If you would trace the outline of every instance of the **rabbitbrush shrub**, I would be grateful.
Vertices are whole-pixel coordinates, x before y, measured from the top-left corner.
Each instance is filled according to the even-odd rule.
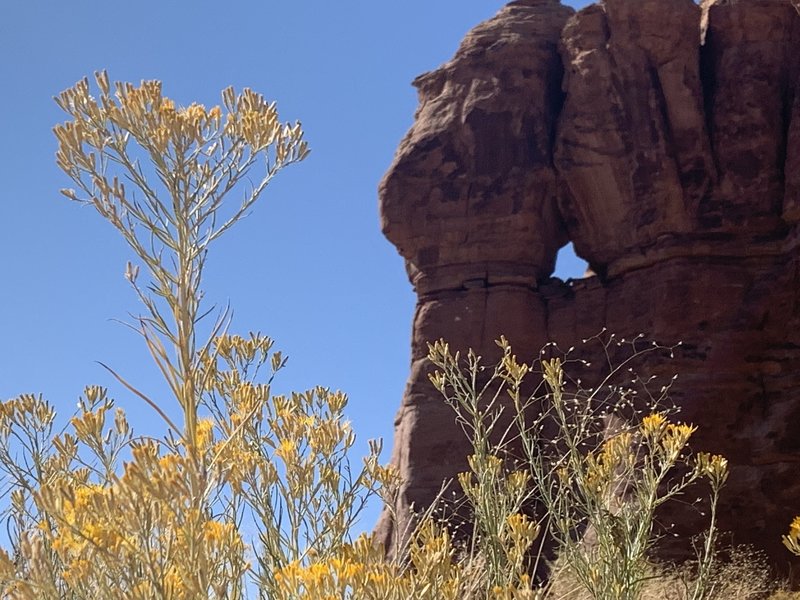
[[[215,323],[203,332],[200,321],[210,311],[203,303],[202,276],[210,246],[249,210],[278,171],[308,155],[300,124],[281,124],[274,104],[252,91],[223,90],[223,105],[178,107],[163,95],[160,82],[110,84],[106,73],[98,73],[96,98],[85,79],[56,98],[70,120],[54,129],[59,145],[56,161],[77,186],[63,192],[69,199],[92,206],[119,232],[135,255],[125,274],[146,310],[131,326],[140,333],[169,390],[169,397],[151,397],[109,368],[121,385],[162,417],[166,433],[162,436],[136,435],[105,389],[88,387],[66,431],[56,431],[54,408],[39,396],[22,396],[0,404],[0,464],[7,496],[8,547],[0,555],[0,586],[3,598],[50,599],[164,599],[288,597],[292,572],[310,560],[341,556],[353,522],[366,499],[390,474],[376,464],[380,445],[374,443],[363,467],[354,469],[347,457],[355,438],[343,416],[346,396],[321,387],[288,396],[272,396],[269,384],[286,362],[267,337],[256,333],[240,336],[229,333],[229,311],[220,310]],[[168,415],[177,406],[182,419],[174,423]],[[148,279],[140,284],[140,269]]]
[[[430,346],[429,359],[438,369],[430,378],[454,410],[475,451],[469,459],[470,472],[458,476],[474,530],[472,542],[486,562],[487,577],[494,589],[514,588],[525,573],[536,569],[543,558],[541,545],[529,553],[535,539],[553,539],[563,567],[590,598],[627,600],[639,598],[646,582],[653,578],[652,550],[656,542],[655,513],[659,506],[682,495],[702,477],[710,483],[710,523],[698,555],[697,575],[685,597],[699,599],[712,594],[709,578],[715,553],[717,499],[727,477],[727,460],[717,455],[688,453],[688,442],[695,427],[667,419],[668,384],[651,394],[648,383],[631,374],[630,364],[648,351],[668,350],[639,341],[616,341],[613,335],[604,340],[600,335],[592,341],[603,344],[611,365],[610,347],[629,347],[627,354],[594,388],[584,388],[579,380],[567,382],[564,360],[580,366],[584,361],[572,359],[568,353],[548,359],[543,354],[530,364],[520,363],[504,337],[497,342],[503,354],[499,364],[487,368],[471,350],[464,359],[443,341]],[[534,391],[524,394],[525,381],[535,375]],[[539,513],[519,513],[526,506],[539,506]],[[628,377],[629,385],[620,385],[619,376]]]

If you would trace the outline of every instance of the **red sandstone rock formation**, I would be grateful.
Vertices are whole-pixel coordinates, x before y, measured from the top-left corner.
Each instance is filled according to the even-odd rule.
[[[493,340],[505,333],[519,355],[533,357],[549,339],[568,346],[605,328],[622,336],[643,333],[663,343],[684,342],[674,361],[662,365],[654,354],[645,370],[680,373],[672,396],[683,408],[682,418],[701,426],[694,447],[725,454],[733,467],[719,516],[735,543],[750,543],[767,550],[776,565],[786,567],[791,559],[779,542],[792,516],[800,511],[800,88],[800,18],[796,0],[704,0],[699,7],[690,0],[608,0],[575,13],[555,0],[517,0],[468,34],[452,61],[416,80],[421,102],[415,120],[380,188],[383,230],[405,259],[418,299],[413,328],[411,377],[396,422],[393,462],[406,479],[397,513],[429,503],[444,480],[465,469],[466,439],[427,378],[426,343],[441,338],[490,358],[497,355]],[[556,253],[569,240],[598,276],[566,283],[551,279]],[[377,530],[389,545],[406,524],[383,517]],[[675,515],[687,530],[697,525],[686,511]]]

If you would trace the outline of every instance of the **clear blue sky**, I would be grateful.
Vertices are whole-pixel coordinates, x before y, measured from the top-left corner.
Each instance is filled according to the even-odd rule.
[[[206,288],[209,301],[234,307],[233,331],[261,330],[291,357],[278,385],[282,391],[321,384],[350,393],[349,416],[360,439],[384,437],[386,459],[391,449],[392,426],[408,373],[411,319],[415,300],[399,256],[379,231],[376,188],[412,118],[417,100],[410,80],[450,59],[466,31],[504,6],[500,0],[445,0],[241,1],[68,1],[27,0],[0,4],[0,183],[0,280],[3,292],[0,308],[0,401],[25,392],[42,393],[68,417],[85,384],[107,385],[139,430],[155,434],[162,427],[150,409],[121,389],[95,361],[104,361],[151,395],[163,390],[139,338],[114,320],[140,311],[123,274],[129,252],[117,235],[94,211],[65,200],[57,191],[71,184],[55,165],[52,125],[65,119],[51,97],[95,70],[107,69],[112,80],[161,79],[166,93],[180,104],[217,104],[224,86],[250,87],[277,101],[284,120],[302,120],[312,152],[308,160],[281,173],[247,220],[220,242],[209,260]],[[559,264],[559,275],[576,275],[583,267],[569,260]]]

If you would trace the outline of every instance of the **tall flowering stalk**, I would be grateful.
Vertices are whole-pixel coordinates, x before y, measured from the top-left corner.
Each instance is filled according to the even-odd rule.
[[[99,96],[92,97],[87,78],[60,94],[55,101],[72,119],[54,128],[58,140],[57,163],[79,188],[61,190],[70,199],[91,205],[120,232],[152,278],[145,290],[136,283],[140,266],[129,264],[126,275],[148,311],[138,322],[139,330],[184,414],[183,434],[190,449],[197,448],[197,413],[200,401],[197,329],[202,293],[200,285],[209,246],[247,212],[279,170],[306,157],[308,151],[300,124],[280,124],[276,106],[248,88],[238,95],[230,87],[222,92],[223,105],[208,109],[197,103],[181,109],[163,95],[160,81],[143,82],[140,86],[119,82],[112,87],[105,72],[96,74]],[[256,184],[244,191],[241,202],[230,208],[227,197],[262,161],[265,167]],[[207,350],[222,325],[220,321],[203,347]],[[160,413],[158,404],[145,398]],[[156,177],[147,177],[149,169]]]

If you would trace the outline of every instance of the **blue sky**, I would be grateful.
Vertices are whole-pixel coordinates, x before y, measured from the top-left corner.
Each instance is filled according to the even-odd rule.
[[[96,361],[104,361],[145,391],[157,396],[163,390],[140,338],[115,321],[140,310],[123,274],[129,252],[117,235],[94,211],[65,200],[57,191],[71,184],[55,165],[52,126],[65,119],[51,97],[98,69],[107,69],[112,80],[162,79],[165,93],[179,103],[219,104],[219,92],[228,85],[252,88],[277,101],[283,120],[302,120],[312,152],[308,160],[281,173],[248,218],[219,243],[209,261],[205,288],[210,302],[223,305],[229,300],[234,310],[233,332],[263,331],[291,358],[277,385],[280,390],[303,389],[317,384],[345,390],[350,396],[349,416],[360,439],[383,437],[389,457],[394,415],[399,405],[408,371],[411,321],[415,298],[396,250],[380,235],[375,189],[412,119],[417,100],[410,80],[450,59],[466,31],[504,6],[500,0],[457,0],[227,1],[50,2],[29,0],[0,4],[0,129],[4,133],[0,151],[0,279],[3,291],[0,307],[0,401],[22,393],[42,393],[68,417],[85,384],[107,385],[139,430],[155,434],[161,427],[152,411],[119,387]],[[558,275],[575,275],[583,269],[576,261],[560,261]]]

